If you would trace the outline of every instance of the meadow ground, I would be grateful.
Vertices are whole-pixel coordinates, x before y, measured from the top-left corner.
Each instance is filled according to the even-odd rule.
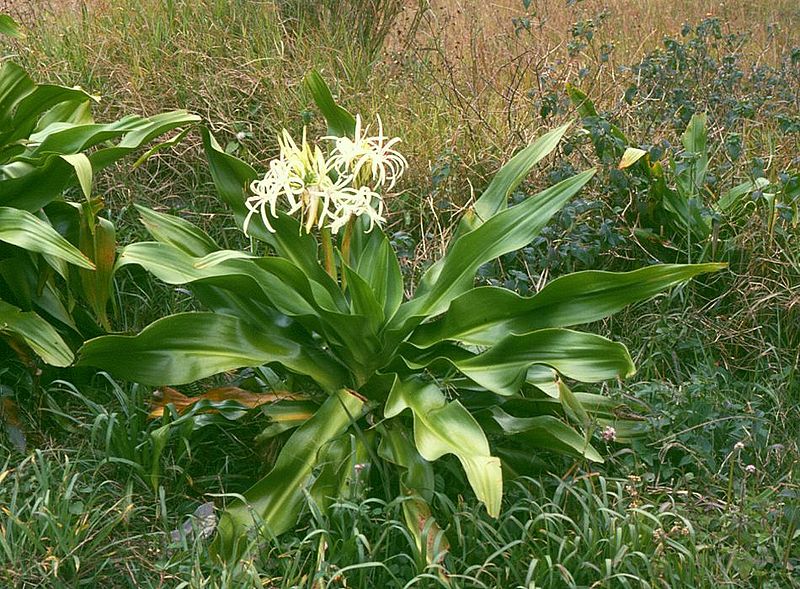
[[[440,254],[457,221],[502,164],[536,136],[569,120],[574,123],[562,147],[511,196],[518,201],[576,170],[598,166],[598,177],[525,250],[483,267],[480,281],[531,293],[556,276],[583,269],[627,270],[656,262],[727,261],[729,269],[617,314],[591,328],[627,345],[639,369],[633,379],[602,386],[603,393],[636,403],[648,433],[631,444],[606,443],[607,462],[599,466],[543,453],[539,474],[512,483],[498,521],[484,515],[457,471],[438,481],[435,509],[452,545],[446,558],[431,565],[402,527],[401,499],[354,496],[323,515],[308,507],[296,532],[272,539],[242,563],[215,563],[202,539],[169,543],[168,536],[201,502],[242,491],[269,467],[277,448],[253,442],[262,428],[257,413],[227,427],[175,428],[160,454],[159,423],[146,419],[151,390],[98,376],[89,382],[79,374],[40,379],[12,362],[0,368],[0,386],[14,398],[28,446],[22,453],[10,436],[0,438],[0,587],[631,587],[800,587],[800,250],[798,238],[800,178],[800,6],[793,0],[670,3],[580,0],[482,2],[376,0],[94,1],[64,4],[6,2],[5,9],[25,25],[25,38],[4,42],[3,52],[41,80],[80,86],[103,98],[94,110],[98,121],[183,107],[202,116],[228,151],[258,166],[276,154],[279,129],[323,131],[324,124],[301,80],[314,67],[326,77],[342,105],[367,117],[380,113],[385,127],[400,136],[410,167],[390,206],[388,233],[407,261],[404,270],[408,289]],[[226,248],[246,245],[215,193],[196,132],[134,169],[125,161],[94,180],[123,243],[143,238],[133,202],[179,215],[202,226]],[[701,195],[710,209],[736,184],[764,177],[770,187],[752,194],[737,215],[722,215],[707,242],[696,243],[689,232],[668,232],[650,215],[649,184],[618,169],[620,141],[646,149],[652,158],[681,163],[681,134],[695,113],[707,113],[710,163]],[[115,328],[137,330],[159,316],[197,305],[184,292],[133,271],[118,275]],[[597,111],[589,114],[564,89],[569,82],[586,94]]]

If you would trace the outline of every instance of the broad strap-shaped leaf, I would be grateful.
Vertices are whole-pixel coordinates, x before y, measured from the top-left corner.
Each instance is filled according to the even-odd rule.
[[[95,96],[91,96],[87,94],[84,98],[79,98],[60,103],[51,108],[38,119],[34,128],[34,132],[38,132],[57,122],[64,122],[74,124],[93,124],[94,120],[91,111],[91,106],[93,102],[99,102],[100,98]]]
[[[590,418],[588,412],[579,399],[566,384],[561,379],[557,379],[557,386],[559,393],[559,400],[563,407],[567,415],[572,422],[578,424],[587,433],[590,426]]]
[[[166,244],[144,242],[128,246],[120,256],[120,264],[134,263],[141,264],[167,283],[182,284],[219,276],[249,277],[254,285],[263,292],[262,300],[266,300],[282,314],[296,318],[309,330],[323,334],[330,344],[334,345],[352,361],[362,366],[371,366],[377,362],[376,355],[380,347],[377,337],[379,323],[376,309],[371,316],[349,312],[342,313],[335,310],[336,304],[325,288],[310,279],[289,260],[279,257],[256,258],[235,250],[221,250],[200,258],[193,258]],[[252,296],[252,287],[247,290]]]
[[[518,153],[496,173],[489,185],[475,203],[474,208],[477,224],[482,223],[501,211],[506,209],[510,195],[528,175],[533,167],[554,151],[572,123],[567,123],[543,135]]]
[[[347,265],[343,264],[342,268],[342,272],[347,284],[347,289],[350,296],[352,314],[359,315],[365,317],[371,326],[370,332],[376,334],[384,321],[384,310],[382,305],[378,301],[373,290],[370,286],[360,275]]]
[[[171,387],[164,387],[153,393],[148,419],[160,418],[169,404],[179,415],[184,413],[196,404],[202,401],[206,401],[210,412],[217,412],[232,406],[251,409],[258,407],[266,403],[274,403],[282,401],[303,398],[303,395],[282,391],[263,393],[256,393],[233,386],[224,386],[207,390],[200,394],[190,397]]]
[[[93,168],[96,172],[101,170],[125,156],[141,148],[161,135],[176,129],[201,122],[202,118],[184,110],[175,110],[143,118],[132,115],[121,120],[130,119],[127,125],[126,131],[120,142],[116,145],[95,150],[89,155]]]
[[[363,404],[362,399],[346,390],[340,390],[325,401],[315,415],[296,430],[283,447],[272,470],[262,479],[244,493],[245,503],[237,501],[224,512],[217,527],[218,534],[211,551],[229,557],[242,553],[247,537],[245,533],[248,528],[264,526],[268,534],[277,536],[289,530],[295,525],[298,514],[305,499],[304,491],[309,483],[321,449],[330,441],[342,435],[355,419],[360,417]]]
[[[261,407],[260,411],[269,421],[268,425],[253,440],[255,444],[259,444],[279,434],[302,425],[314,416],[319,406],[311,401],[281,401]]]
[[[385,318],[391,318],[403,301],[404,289],[403,279],[397,256],[383,231],[376,227],[369,233],[358,232],[354,237],[354,245],[353,249],[354,257],[357,262],[356,272],[371,288],[377,301],[383,308]],[[354,246],[359,237],[364,243],[357,248]]]
[[[297,318],[308,330],[320,333],[352,362],[362,366],[370,366],[377,362],[378,343],[376,321],[364,315],[331,311],[335,305],[324,288],[309,280],[305,274],[289,260],[277,257],[243,259],[240,252],[223,250],[210,254],[204,258],[194,258],[167,244],[151,242],[143,242],[127,246],[120,255],[118,265],[137,264],[146,268],[160,279],[171,284],[187,284],[208,279],[229,276],[238,281],[231,283],[230,288],[241,289],[241,278],[246,277],[250,281],[246,285],[248,296],[269,304],[284,315]],[[216,282],[217,287],[225,288],[224,283]],[[209,258],[217,258],[215,263],[208,262]]]
[[[370,455],[374,455],[373,449],[375,433],[372,429],[358,434],[348,433],[330,441],[318,455],[318,470],[313,483],[309,489],[309,494],[318,508],[325,514],[334,501],[341,499],[350,500],[358,497],[364,490],[369,477]]]
[[[59,156],[73,168],[84,196],[87,200],[91,199],[91,191],[93,176],[92,166],[88,157],[82,153],[77,153],[73,154],[65,154]]]
[[[400,338],[404,338],[410,330],[420,322],[422,317],[438,314],[445,311],[452,300],[472,287],[476,271],[484,263],[525,246],[533,239],[555,213],[579,191],[594,176],[595,170],[589,170],[560,182],[519,204],[495,215],[481,226],[457,239],[443,260],[439,275],[427,291],[401,306],[390,326]]]
[[[8,207],[0,207],[0,240],[33,252],[51,255],[83,268],[94,269],[94,264],[75,247],[65,239],[47,223],[26,211]]]
[[[589,99],[588,95],[574,85],[568,83],[566,86],[566,92],[572,103],[577,109],[579,115],[584,119],[599,119],[600,115],[597,110],[593,102]],[[619,127],[613,124],[609,124],[610,133],[624,145],[628,145],[629,141]]]
[[[18,103],[33,92],[36,86],[22,67],[6,59],[0,69],[0,132],[4,135],[12,131],[14,126],[12,122],[15,114]]]
[[[699,264],[695,265],[656,265],[628,272],[582,271],[560,277],[550,282],[538,293],[530,297],[523,297],[509,290],[495,287],[474,288],[452,301],[446,314],[435,321],[421,325],[415,330],[410,339],[415,346],[426,347],[445,340],[454,340],[475,345],[491,345],[510,333],[521,334],[546,327],[566,327],[594,322],[606,318],[630,304],[648,299],[666,289],[704,273],[718,271],[725,268],[726,264]]]
[[[726,213],[735,211],[744,198],[746,196],[757,190],[761,190],[769,186],[770,182],[765,178],[761,177],[753,180],[749,180],[732,188],[723,195],[719,199],[715,204],[715,208],[721,212]]]
[[[95,265],[95,270],[80,270],[80,276],[84,295],[99,322],[109,332],[111,328],[107,314],[107,307],[113,291],[113,277],[116,260],[116,237],[115,228],[112,222],[101,217],[94,219],[93,214],[89,206],[83,206],[84,213],[81,218],[81,229],[80,242],[81,248],[91,259]]]
[[[414,377],[403,380],[397,376],[383,411],[388,419],[394,417],[409,408],[413,413],[415,445],[421,456],[431,462],[446,454],[455,454],[464,468],[471,486],[479,500],[484,503],[490,516],[495,517],[499,515],[502,493],[502,476],[499,459],[491,455],[488,442],[482,429],[473,416],[457,401],[448,402],[437,386]]]
[[[509,335],[484,352],[466,357],[463,349],[447,346],[431,348],[424,356],[415,357],[410,353],[412,346],[401,349],[405,361],[411,368],[418,369],[431,364],[437,360],[446,360],[466,376],[495,394],[508,396],[516,394],[526,380],[529,368],[533,365],[541,364],[552,367],[564,376],[583,382],[598,382],[610,379],[628,377],[634,373],[633,363],[625,346],[598,335],[557,328],[551,328],[520,335]]]
[[[586,437],[559,419],[548,415],[524,418],[516,417],[507,413],[500,408],[495,406],[491,410],[492,417],[506,435],[510,436],[516,444],[532,447],[553,450],[573,455],[584,457],[594,462],[604,463],[603,458],[591,444],[587,442]]]
[[[707,133],[707,116],[703,113],[696,113],[692,117],[682,137],[682,142],[686,151],[687,162],[688,166],[684,171],[679,169],[676,174],[679,188],[683,196],[687,198],[691,195],[697,195],[704,185],[708,164]]]
[[[161,280],[169,284],[190,284],[195,281],[222,276],[247,276],[270,303],[282,313],[292,316],[312,316],[317,314],[317,307],[310,285],[302,272],[286,260],[279,258],[263,258],[258,265],[254,260],[238,259],[231,259],[215,264],[202,264],[204,258],[195,258],[170,245],[156,242],[142,242],[128,245],[119,255],[118,266],[133,264],[142,266]],[[224,249],[211,255],[225,254]]]
[[[306,87],[311,94],[313,99],[325,118],[328,124],[328,133],[332,136],[342,137],[346,136],[353,137],[355,130],[355,117],[342,107],[336,103],[329,88],[320,74],[315,70],[311,70],[306,76],[304,82]]]
[[[0,300],[0,332],[20,339],[48,364],[61,367],[69,366],[73,360],[73,352],[51,325],[34,312],[25,312],[14,306]]]
[[[213,239],[193,224],[179,217],[158,212],[143,206],[135,204],[142,223],[155,240],[171,245],[194,257],[202,257],[220,249]]]
[[[177,110],[146,117],[129,115],[111,123],[78,124],[61,122],[55,122],[41,130],[34,133],[29,137],[32,147],[25,155],[26,159],[40,158],[49,154],[73,154],[82,152],[106,141],[119,138],[119,143],[110,147],[104,147],[92,152],[89,157],[95,171],[102,169],[157,137],[175,128],[200,121],[199,117],[182,110]]]
[[[555,399],[559,398],[559,392],[557,384],[558,380],[558,373],[550,367],[546,365],[531,365],[526,372],[526,383],[532,385],[538,390]]]
[[[68,163],[62,156],[76,154],[105,141],[121,137],[119,144],[94,150],[87,156],[94,174],[137,149],[150,140],[177,127],[196,122],[199,118],[184,111],[175,111],[146,118],[133,116],[125,117],[114,123],[104,125],[57,121],[31,135],[29,140],[31,148],[16,156],[16,160],[0,166],[0,171],[7,177],[0,185],[0,205],[32,211],[36,211],[60,196],[63,190],[77,180],[72,162]]]
[[[511,194],[530,172],[532,168],[550,154],[555,149],[570,125],[569,123],[547,133],[519,152],[499,170],[472,208],[464,216],[459,223],[452,244],[460,237],[478,227],[491,217],[507,208],[508,200]],[[420,282],[419,291],[425,293],[437,280],[444,264],[444,257],[432,265]]]
[[[57,155],[52,155],[43,159],[42,163],[35,165],[27,162],[17,161],[0,166],[0,171],[5,177],[0,184],[0,206],[5,206],[35,212],[60,197],[63,191],[75,182],[74,169],[67,162]]]
[[[400,490],[404,499],[402,506],[406,526],[413,536],[419,552],[424,555],[429,565],[440,557],[436,550],[437,539],[440,553],[449,548],[449,543],[443,532],[433,517],[429,502],[433,499],[434,483],[434,474],[432,465],[420,455],[404,430],[393,427],[391,423],[382,425],[380,445],[378,451],[380,457],[403,469],[400,479]]]
[[[274,324],[259,330],[234,317],[215,313],[180,313],[157,320],[136,336],[115,335],[103,336],[88,341],[79,351],[79,364],[98,367],[122,379],[158,386],[184,384],[228,370],[276,362],[295,372],[308,375],[326,389],[336,389],[345,382],[346,376],[342,368],[331,358],[319,350],[297,343],[288,329]]]
[[[0,145],[8,144],[27,137],[32,133],[42,120],[47,121],[43,115],[65,103],[79,104],[97,100],[97,98],[90,95],[79,88],[71,88],[55,85],[41,84],[35,86],[31,92],[20,98],[13,108],[13,119],[11,124],[4,128],[0,136]],[[63,116],[58,120],[64,120]],[[58,109],[63,113],[63,109]]]
[[[0,14],[0,35],[11,37],[24,37],[24,36],[17,22],[10,16],[6,14]]]

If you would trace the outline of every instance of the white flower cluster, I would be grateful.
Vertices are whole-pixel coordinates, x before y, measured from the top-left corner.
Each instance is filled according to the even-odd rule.
[[[275,231],[268,219],[277,217],[280,198],[285,198],[288,205],[287,213],[291,215],[300,212],[304,230],[309,233],[313,227],[327,227],[335,234],[352,218],[364,215],[368,218],[370,231],[375,223],[383,223],[383,198],[376,190],[385,187],[391,191],[407,166],[406,159],[393,148],[401,139],[384,137],[381,120],[378,116],[378,134],[369,137],[369,127],[362,127],[361,118],[357,115],[354,137],[322,137],[335,142],[334,147],[327,158],[316,144],[312,149],[307,141],[305,129],[300,147],[285,129],[279,141],[281,154],[270,162],[269,169],[264,178],[251,183],[250,190],[254,194],[245,201],[249,211],[243,226],[245,233],[254,214],[259,214],[266,228],[271,232]]]

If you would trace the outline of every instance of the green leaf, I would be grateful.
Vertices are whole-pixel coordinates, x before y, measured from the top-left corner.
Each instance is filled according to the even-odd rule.
[[[78,177],[73,174],[76,158],[69,163],[61,157],[76,154],[97,144],[121,136],[119,145],[96,149],[87,156],[95,173],[133,151],[154,137],[182,125],[197,121],[199,117],[178,111],[147,118],[129,116],[107,125],[66,122],[55,122],[27,138],[32,147],[14,161],[0,166],[0,171],[7,177],[0,184],[0,204],[33,212],[38,210],[59,197],[65,188],[80,179],[85,190],[87,177],[84,165],[77,163],[82,176]],[[0,101],[2,101],[2,85],[0,85]]]
[[[25,36],[20,29],[19,25],[13,18],[6,14],[0,14],[0,35],[4,35],[8,37],[16,38],[20,38]]]
[[[345,376],[340,366],[322,352],[296,342],[287,328],[272,325],[266,330],[257,329],[232,316],[210,313],[180,313],[157,320],[135,336],[110,335],[91,339],[79,350],[79,364],[93,366],[105,370],[119,378],[155,386],[184,384],[225,371],[273,362],[281,363],[290,370],[309,376],[328,389],[336,389],[344,382]]]
[[[475,288],[454,299],[443,318],[418,326],[410,340],[416,347],[428,347],[446,339],[476,345],[491,345],[510,333],[521,334],[548,327],[566,327],[594,322],[606,318],[632,303],[645,300],[667,289],[700,274],[724,269],[726,264],[699,264],[695,265],[656,265],[628,272],[584,271],[562,276],[550,282],[538,293],[530,297],[523,297],[507,289],[492,287]]]
[[[540,364],[552,367],[564,376],[583,382],[598,382],[609,379],[626,377],[634,374],[634,366],[625,346],[594,334],[584,333],[563,329],[543,329],[522,335],[509,335],[484,352],[464,358],[464,351],[451,347],[434,347],[427,352],[425,357],[416,359],[406,351],[404,359],[409,366],[416,369],[426,366],[438,359],[446,360],[466,376],[487,389],[499,395],[515,395],[526,379],[530,366]]]
[[[559,399],[569,418],[574,422],[578,424],[586,431],[590,425],[590,418],[588,413],[578,398],[562,380],[558,378],[557,385],[559,393]]]
[[[89,230],[91,226],[87,216],[94,215],[89,206],[85,206],[81,224],[81,248],[91,259],[95,265],[95,271],[81,270],[80,275],[85,298],[94,312],[99,322],[108,331],[112,330],[107,315],[107,308],[113,289],[113,277],[116,259],[116,236],[114,224],[105,218],[94,219],[94,231]]]
[[[431,463],[420,455],[409,439],[404,429],[393,425],[390,421],[382,427],[381,440],[378,452],[381,457],[406,470],[402,475],[402,483],[405,488],[406,494],[413,493],[417,494],[426,501],[432,501],[434,490],[434,471]]]
[[[98,99],[88,94],[79,88],[72,88],[56,85],[40,84],[18,101],[14,108],[13,115],[13,120],[0,134],[0,145],[15,142],[20,139],[27,138],[38,125],[46,125],[55,121],[68,122],[68,118],[73,114],[80,104],[88,105],[89,101]]]
[[[722,212],[728,212],[734,210],[744,197],[757,190],[761,190],[769,185],[769,180],[762,177],[754,180],[742,183],[732,188],[723,195],[716,203],[715,208]]]
[[[551,217],[591,179],[596,171],[590,170],[567,179],[515,206],[498,213],[479,227],[457,239],[442,261],[441,270],[433,281],[428,277],[430,270],[421,279],[432,285],[427,291],[401,306],[391,325],[400,337],[404,337],[409,329],[419,323],[418,318],[438,314],[445,311],[452,300],[472,287],[475,273],[482,264],[527,245],[547,223]]]
[[[404,293],[403,278],[396,255],[384,233],[377,226],[367,237],[357,256],[357,264],[356,272],[371,288],[377,301],[383,308],[384,317],[388,319],[392,317],[402,302]]]
[[[94,269],[94,264],[49,225],[27,211],[6,207],[0,207],[0,240],[33,252],[51,255],[83,268]]]
[[[97,149],[90,154],[89,158],[95,171],[102,169],[157,137],[175,128],[200,121],[199,117],[180,110],[157,114],[151,117],[142,117],[135,115],[128,115],[114,122],[105,124],[79,124],[56,122],[30,136],[29,140],[34,147],[25,155],[28,160],[40,158],[51,154],[75,154],[112,139],[121,138],[117,145]]]
[[[0,69],[0,128],[4,133],[13,127],[11,122],[14,116],[16,105],[27,96],[35,90],[35,85],[23,68],[10,61],[5,61]]]
[[[0,166],[0,172],[6,176],[0,184],[0,205],[25,210],[31,212],[36,212],[48,204],[61,197],[62,192],[75,180],[73,167],[55,154],[44,159],[40,164],[36,165],[19,161]]]
[[[406,380],[396,379],[384,409],[385,416],[392,419],[407,408],[413,412],[415,445],[421,456],[431,462],[446,454],[455,454],[464,468],[471,486],[479,500],[484,503],[490,516],[495,517],[499,515],[502,492],[502,476],[499,459],[491,455],[487,439],[479,424],[459,401],[448,402],[437,386],[412,377]]]
[[[176,216],[157,212],[141,205],[134,204],[140,215],[142,223],[153,238],[160,242],[171,245],[194,257],[201,257],[220,249],[216,242],[204,232],[188,221]]]
[[[534,166],[555,150],[572,123],[567,123],[547,133],[518,153],[498,171],[479,199],[475,202],[474,209],[476,216],[476,223],[482,223],[507,208],[508,199],[513,191],[527,176]]]
[[[82,190],[87,201],[91,198],[92,176],[93,178],[92,166],[89,159],[85,154],[79,153],[75,154],[67,154],[59,156],[70,165],[75,171],[77,177]]]
[[[552,416],[542,416],[527,418],[521,418],[510,415],[498,407],[491,407],[491,414],[504,433],[518,445],[547,449],[584,457],[594,462],[603,463],[603,458],[592,445],[588,443],[585,437],[562,421]]]
[[[0,332],[21,338],[28,346],[48,364],[61,367],[69,366],[73,360],[73,355],[71,350],[52,326],[34,312],[24,312],[18,308],[0,300]]]
[[[402,506],[406,527],[413,536],[418,550],[429,565],[441,556],[435,552],[438,539],[440,551],[448,549],[449,543],[433,517],[429,502],[433,499],[434,485],[434,474],[432,464],[422,457],[408,438],[405,431],[387,424],[381,430],[381,441],[378,451],[380,457],[394,464],[402,470],[400,488],[404,500]]]
[[[599,117],[599,114],[595,107],[593,102],[588,98],[587,94],[582,91],[574,85],[567,83],[565,88],[568,96],[573,104],[577,109],[578,113],[582,118]]]
[[[351,305],[353,314],[362,316],[366,318],[370,333],[377,335],[378,331],[384,320],[384,312],[383,308],[377,300],[370,286],[364,279],[348,266],[343,264],[343,274],[346,280],[347,289],[351,299]]]
[[[491,217],[507,208],[508,199],[514,190],[530,172],[533,167],[553,151],[557,146],[570,125],[569,123],[547,133],[519,152],[499,170],[481,196],[474,205],[460,221],[452,243],[464,234],[474,230]],[[420,293],[426,291],[438,278],[444,263],[444,257],[433,264],[422,279],[419,288]]]
[[[327,85],[321,75],[315,70],[311,70],[307,75],[304,82],[313,99],[325,118],[328,124],[328,134],[332,136],[342,137],[346,136],[353,137],[355,129],[355,117],[336,103]]]
[[[247,536],[243,533],[249,528],[263,526],[270,535],[280,535],[294,526],[305,498],[304,491],[310,481],[313,468],[317,464],[319,452],[329,441],[342,435],[354,420],[360,417],[363,404],[361,399],[345,390],[341,390],[328,398],[313,417],[296,430],[284,445],[272,470],[262,479],[244,493],[245,503],[238,501],[229,507],[221,517],[218,527],[218,535],[212,547],[212,552],[230,557],[242,553]]]
[[[260,412],[269,419],[269,424],[254,439],[254,444],[260,444],[273,437],[283,432],[300,426],[311,418],[319,407],[310,401],[285,400],[260,406]]]

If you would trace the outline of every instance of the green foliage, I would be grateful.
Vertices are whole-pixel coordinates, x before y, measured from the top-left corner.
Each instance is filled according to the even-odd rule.
[[[73,360],[73,350],[84,338],[110,328],[107,310],[112,291],[112,272],[116,257],[116,239],[114,225],[98,215],[104,206],[102,200],[92,195],[92,182],[95,174],[160,135],[198,120],[195,116],[179,111],[148,117],[129,116],[109,124],[96,124],[91,117],[90,104],[98,100],[78,88],[34,83],[21,67],[7,61],[0,68],[0,269],[0,313],[2,317],[2,335],[21,356],[32,362],[26,350],[31,350],[49,364],[67,367]],[[83,196],[82,203],[65,200],[65,196],[77,188]]]
[[[404,468],[403,488],[414,497],[417,510],[426,515],[432,462],[449,453],[459,458],[474,492],[492,517],[499,516],[503,482],[498,452],[504,447],[555,448],[579,458],[602,460],[590,442],[598,423],[624,426],[596,395],[574,396],[560,377],[591,383],[630,375],[634,367],[625,347],[598,336],[570,331],[564,327],[596,320],[702,272],[719,270],[721,265],[654,267],[626,277],[597,273],[573,281],[585,285],[576,289],[551,285],[541,299],[519,299],[520,309],[499,307],[494,299],[505,295],[500,289],[472,289],[477,269],[486,262],[527,245],[535,233],[592,178],[592,170],[567,179],[510,208],[506,198],[533,165],[556,147],[562,128],[537,141],[503,169],[478,202],[480,210],[457,234],[444,257],[426,271],[415,294],[404,303],[398,261],[380,228],[361,234],[357,222],[348,248],[341,241],[335,267],[328,266],[330,245],[302,231],[297,221],[281,213],[273,221],[274,233],[251,219],[251,234],[271,247],[274,254],[263,257],[232,250],[212,249],[215,242],[188,223],[149,210],[144,221],[156,241],[129,245],[121,252],[118,265],[139,264],[169,284],[187,284],[212,312],[180,314],[161,319],[136,336],[103,336],[87,342],[80,352],[80,364],[98,366],[126,378],[157,385],[183,383],[234,369],[268,363],[280,372],[280,388],[313,396],[319,408],[290,435],[271,472],[223,514],[216,549],[225,555],[242,552],[245,529],[256,524],[275,536],[292,528],[305,491],[321,484],[336,494],[354,474],[349,468],[314,471],[324,456],[343,456],[333,449],[347,430],[354,443],[344,456],[363,456],[369,465],[382,455]],[[244,188],[256,177],[253,168],[222,150],[207,131],[203,134],[215,185],[240,222],[247,216]],[[346,130],[353,117],[344,117],[319,77],[312,74],[310,88],[332,129]],[[413,431],[414,445],[388,446],[380,440],[397,439],[393,429]],[[410,527],[419,547],[430,517],[425,516]],[[541,319],[525,325],[522,307]],[[469,299],[473,313],[463,313],[457,301]],[[430,323],[435,317],[444,328],[437,332]],[[544,416],[540,405],[553,404]],[[474,311],[485,310],[476,323]]]
[[[785,181],[774,187],[763,175],[732,187],[723,194],[714,194],[710,181],[712,174],[710,163],[711,150],[708,139],[707,117],[704,113],[693,115],[681,138],[683,150],[671,157],[666,166],[659,161],[651,161],[651,152],[631,145],[631,141],[618,127],[601,116],[585,93],[568,84],[566,91],[581,116],[598,158],[606,164],[618,164],[616,172],[627,170],[637,190],[646,193],[645,200],[639,203],[635,231],[642,243],[652,248],[655,256],[660,259],[670,257],[669,250],[677,247],[690,262],[728,259],[732,246],[723,242],[726,247],[719,248],[720,241],[734,236],[741,230],[742,214],[751,195],[757,195],[766,202],[765,213],[771,219],[775,217],[776,206],[791,210],[797,206],[797,195],[792,190],[792,176],[786,175]]]

